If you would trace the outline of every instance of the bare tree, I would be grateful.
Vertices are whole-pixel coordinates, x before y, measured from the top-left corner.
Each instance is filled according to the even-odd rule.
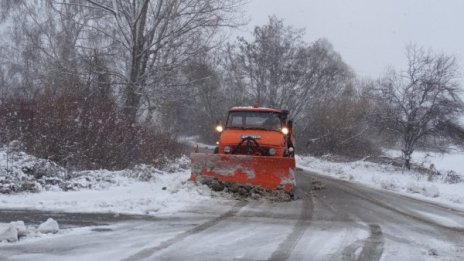
[[[116,42],[123,52],[122,58],[125,65],[123,69],[119,74],[125,81],[124,94],[124,110],[129,119],[135,120],[139,109],[143,101],[150,112],[158,105],[152,103],[161,90],[159,86],[177,76],[176,71],[182,64],[184,60],[199,52],[204,50],[205,46],[210,47],[219,27],[236,26],[238,20],[233,16],[244,0],[188,0],[184,1],[176,0],[87,0],[90,8],[98,8],[107,12],[109,16],[105,18],[107,26],[95,29],[107,36],[110,40]],[[99,20],[100,24],[105,20]]]
[[[464,105],[458,94],[461,90],[457,81],[458,73],[458,66],[454,57],[425,51],[415,46],[408,46],[407,51],[408,68],[402,72],[392,71],[381,80],[378,88],[376,117],[380,125],[386,130],[394,132],[401,137],[403,158],[405,167],[410,169],[411,156],[419,142],[429,139],[449,136],[446,126],[454,126],[458,115],[464,111]]]
[[[89,37],[84,30],[96,13],[91,13],[80,6],[63,4],[67,1],[58,3],[53,0],[45,1],[18,1],[8,9],[8,17],[10,21],[4,35],[10,38],[5,42],[0,50],[0,55],[9,77],[9,84],[14,86],[10,89],[17,95],[30,98],[45,90],[55,93],[73,92],[73,82],[86,77],[80,62],[87,57],[93,55],[92,51],[81,48],[83,44]]]
[[[255,100],[266,106],[286,108],[290,110],[292,117],[304,117],[306,111],[327,93],[341,92],[344,85],[350,81],[353,75],[348,67],[334,50],[327,40],[319,40],[311,45],[303,41],[303,31],[286,26],[277,17],[271,16],[267,25],[255,28],[252,41],[248,41],[243,38],[239,39],[238,48],[233,58],[229,59],[233,64],[230,71],[241,75],[229,78],[242,90],[241,86],[249,86],[250,94]]]

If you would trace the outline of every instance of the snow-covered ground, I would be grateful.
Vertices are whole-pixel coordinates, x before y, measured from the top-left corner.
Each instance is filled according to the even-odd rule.
[[[70,172],[52,162],[34,157],[23,152],[11,152],[7,153],[6,149],[0,149],[0,209],[28,209],[47,210],[65,212],[78,212],[128,214],[143,214],[161,216],[175,215],[177,212],[194,207],[199,204],[203,206],[212,205],[219,205],[229,200],[219,197],[206,186],[198,186],[188,181],[190,174],[188,157],[184,157],[174,162],[165,169],[161,170],[145,165],[140,165],[128,170],[114,171],[102,170]],[[11,224],[0,224],[0,242],[11,235]],[[40,235],[35,227],[29,227],[27,223],[28,229],[28,235],[34,237]]]
[[[230,200],[213,192],[208,187],[196,186],[187,181],[189,177],[189,160],[184,157],[163,170],[143,165],[128,170],[114,171],[106,170],[71,172],[51,163],[20,152],[9,154],[8,172],[5,163],[6,152],[0,149],[0,186],[15,186],[15,189],[4,188],[0,194],[0,208],[28,208],[69,212],[100,212],[154,215],[153,220],[126,220],[93,227],[62,227],[50,219],[38,226],[34,224],[0,224],[0,258],[5,257],[15,260],[83,260],[92,259],[111,260],[138,256],[164,260],[208,259],[221,260],[239,259],[254,260],[282,259],[299,260],[310,258],[317,260],[335,259],[347,255],[355,258],[385,245],[386,260],[397,260],[400,256],[415,260],[436,260],[437,253],[445,260],[460,260],[462,249],[447,241],[449,237],[439,232],[425,235],[429,224],[392,214],[383,220],[384,207],[362,199],[362,204],[357,205],[359,199],[356,194],[336,193],[337,186],[346,186],[345,181],[330,189],[318,191],[324,196],[286,202],[271,202],[261,201],[239,202]],[[442,202],[451,203],[450,198],[464,200],[462,193],[464,183],[450,184],[446,182],[447,171],[429,181],[427,176],[413,172],[403,172],[396,167],[363,161],[344,163],[335,163],[311,157],[298,157],[297,162],[299,166],[319,173]],[[398,204],[411,209],[408,213],[421,211],[420,216],[443,226],[462,229],[463,223],[460,214],[441,208],[437,210],[427,204],[404,197],[396,197]],[[392,193],[372,193],[363,187],[359,192],[381,197],[380,201],[389,202]],[[299,177],[307,179],[309,185],[313,177],[306,172]],[[383,233],[406,239],[400,242],[387,236],[383,237]],[[352,200],[350,205],[340,195],[348,196]],[[455,205],[462,206],[464,201],[453,200]],[[15,233],[24,235],[15,242]],[[366,206],[374,211],[364,211]],[[449,186],[456,186],[453,193]],[[432,237],[428,242],[423,236]],[[443,231],[453,234],[452,229]],[[2,230],[5,237],[1,239]],[[23,184],[29,184],[23,189]],[[376,220],[374,225],[370,220]]]
[[[10,152],[7,157],[6,149],[0,149],[0,190],[0,206],[5,209],[9,208],[14,209],[22,208],[68,212],[97,212],[129,214],[143,214],[161,216],[175,215],[179,212],[199,206],[210,206],[233,205],[232,201],[212,192],[208,187],[195,185],[187,181],[190,175],[188,158],[185,157],[171,164],[167,169],[161,170],[145,165],[141,165],[129,170],[113,171],[103,170],[70,172],[51,162],[33,157],[22,152]],[[405,171],[397,167],[364,161],[338,163],[312,157],[297,157],[297,163],[299,167],[325,175],[371,186],[450,205],[464,209],[464,163],[464,152],[456,152],[449,154],[415,153],[414,162],[428,168],[432,163],[440,174],[432,177],[413,171]],[[394,151],[389,151],[390,156],[397,156]],[[31,234],[37,236],[33,227]]]
[[[413,163],[417,164],[430,169],[435,169],[435,175],[424,174],[413,170],[409,171],[390,165],[379,164],[362,160],[351,162],[333,162],[309,156],[301,157],[297,157],[297,165],[303,169],[316,172],[322,175],[327,175],[332,177],[392,191],[404,194],[410,196],[452,206],[457,208],[464,209],[464,152],[456,151],[448,154],[417,152],[413,153]],[[390,156],[401,156],[400,152],[394,151],[388,151],[386,154]]]
[[[206,203],[222,199],[212,196],[213,192],[206,186],[197,186],[188,181],[190,176],[189,165],[189,159],[185,157],[175,162],[165,170],[159,170],[150,166],[142,165],[138,166],[133,169],[118,171],[99,170],[91,171],[67,172],[62,168],[47,161],[35,158],[22,152],[9,153],[8,172],[6,163],[7,155],[4,149],[0,151],[0,188],[9,193],[4,194],[0,193],[0,208],[29,208],[45,210],[56,210],[68,212],[103,212],[141,214],[149,214],[172,213],[198,202]],[[53,175],[44,174],[48,169]]]
[[[48,210],[55,210],[69,212],[105,212],[139,214],[151,214],[175,212],[197,202],[211,201],[211,191],[205,187],[199,187],[187,181],[190,175],[188,171],[173,173],[164,173],[157,175],[154,179],[149,182],[138,181],[133,179],[121,176],[116,172],[114,176],[114,184],[105,188],[87,189],[82,189],[74,191],[43,191],[39,193],[24,193],[8,195],[0,195],[0,203],[3,208],[30,208]]]
[[[158,170],[148,166],[142,165],[130,170],[114,171],[103,170],[74,172],[70,173],[50,162],[35,158],[22,152],[10,153],[8,157],[8,172],[5,172],[7,155],[5,149],[0,149],[0,187],[4,192],[13,187],[15,191],[26,187],[26,191],[33,191],[38,193],[25,192],[4,194],[0,193],[0,204],[2,208],[29,208],[70,212],[102,212],[158,215],[173,213],[198,202],[214,204],[225,199],[218,196],[205,186],[197,186],[187,181],[190,175],[188,158],[184,157],[171,165],[168,170]],[[432,177],[413,171],[408,171],[389,165],[383,165],[365,161],[345,162],[341,163],[328,161],[312,157],[297,157],[297,163],[299,167],[326,175],[372,186],[445,203],[451,203],[464,208],[464,152],[456,152],[444,154],[416,152],[413,157],[415,163],[427,167],[432,164],[440,174]],[[400,152],[388,151],[389,156],[398,156]],[[47,175],[47,169],[52,175]]]

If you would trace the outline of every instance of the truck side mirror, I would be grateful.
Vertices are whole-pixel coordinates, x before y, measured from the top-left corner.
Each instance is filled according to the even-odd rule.
[[[281,116],[283,121],[285,122],[287,119],[289,112],[288,110],[282,110],[282,112]]]
[[[291,130],[293,127],[293,120],[288,120],[287,125],[287,127]]]

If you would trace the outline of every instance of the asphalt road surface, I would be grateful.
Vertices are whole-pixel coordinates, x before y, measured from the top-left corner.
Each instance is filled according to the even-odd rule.
[[[0,260],[464,260],[464,215],[462,211],[388,192],[329,178],[298,170],[297,177],[297,200],[289,202],[237,201],[227,205],[213,207],[198,205],[174,215],[153,217],[141,216],[104,214],[72,214],[23,210],[0,210],[0,223],[20,219],[30,223],[38,223],[49,217],[56,219],[62,227],[74,228],[70,232],[33,239],[21,240],[17,243],[0,243]]]

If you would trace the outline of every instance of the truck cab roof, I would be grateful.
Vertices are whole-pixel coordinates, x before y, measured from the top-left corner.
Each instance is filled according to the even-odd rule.
[[[229,112],[244,111],[265,112],[269,112],[282,113],[282,110],[270,108],[263,107],[245,106],[238,106],[236,107],[232,107],[229,111]]]

